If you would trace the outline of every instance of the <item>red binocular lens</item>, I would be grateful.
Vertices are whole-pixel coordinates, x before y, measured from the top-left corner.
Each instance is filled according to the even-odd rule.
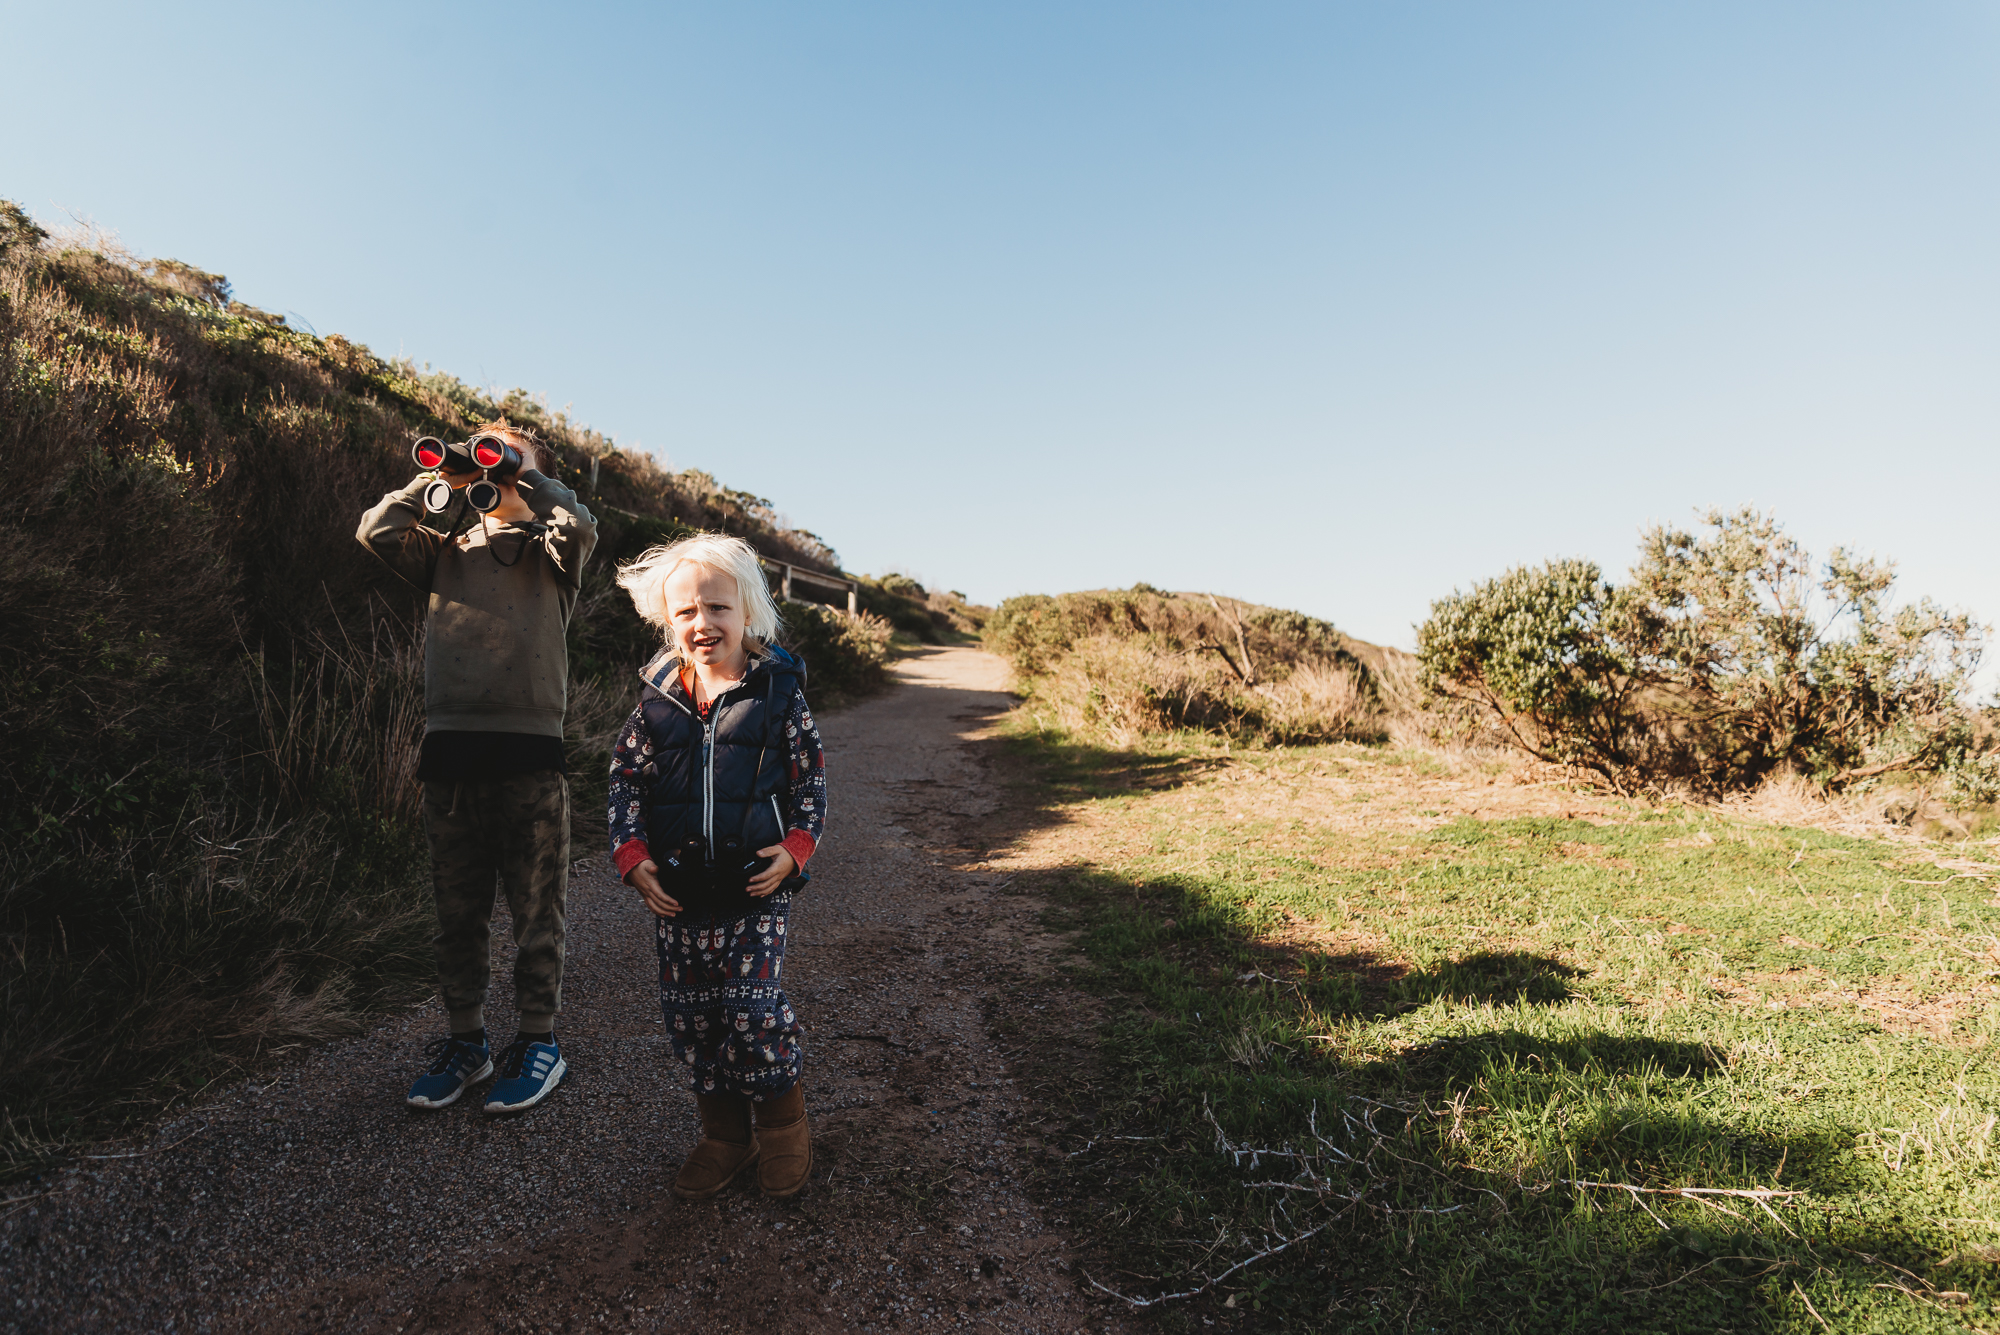
[[[477,472],[480,466],[474,463],[469,447],[463,443],[444,443],[434,437],[425,436],[418,439],[412,447],[412,454],[419,468],[457,474]]]
[[[521,458],[514,448],[498,437],[484,436],[474,438],[469,444],[474,461],[483,469],[517,469]]]

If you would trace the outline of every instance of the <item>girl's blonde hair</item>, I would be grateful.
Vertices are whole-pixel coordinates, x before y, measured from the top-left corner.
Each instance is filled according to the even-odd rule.
[[[755,549],[741,538],[703,534],[648,549],[618,570],[617,583],[627,591],[642,618],[661,629],[670,648],[674,642],[672,623],[665,595],[665,584],[680,564],[693,563],[734,578],[745,617],[745,646],[751,653],[761,652],[776,636],[783,624]]]

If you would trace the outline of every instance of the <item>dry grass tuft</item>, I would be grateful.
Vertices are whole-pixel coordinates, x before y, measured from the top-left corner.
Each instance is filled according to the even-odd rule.
[[[1266,702],[1262,716],[1273,734],[1288,740],[1340,740],[1375,736],[1382,731],[1386,712],[1363,671],[1337,664],[1304,662],[1281,682],[1256,688]]]

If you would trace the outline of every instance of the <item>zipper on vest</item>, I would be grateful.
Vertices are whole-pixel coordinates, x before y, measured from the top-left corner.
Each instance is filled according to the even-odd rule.
[[[769,799],[773,808],[774,818],[777,822],[778,838],[780,843],[788,833],[775,794],[771,794]]]
[[[703,835],[708,847],[709,862],[712,866],[716,863],[713,830],[714,792],[714,754],[715,722],[719,702],[711,702],[709,717],[703,721],[705,736],[704,740],[705,780],[703,787]]]

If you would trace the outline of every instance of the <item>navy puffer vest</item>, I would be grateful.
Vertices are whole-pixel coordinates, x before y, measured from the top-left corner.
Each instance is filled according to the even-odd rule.
[[[805,682],[805,666],[788,652],[773,645],[752,661],[744,681],[714,699],[706,726],[679,680],[678,660],[664,658],[647,667],[641,709],[653,751],[647,810],[647,842],[667,892],[693,914],[725,916],[751,912],[763,903],[742,890],[759,849],[779,843],[786,834],[785,807],[789,786],[789,749],[785,729],[791,697]],[[777,893],[786,895],[806,883],[803,874],[789,879]]]

